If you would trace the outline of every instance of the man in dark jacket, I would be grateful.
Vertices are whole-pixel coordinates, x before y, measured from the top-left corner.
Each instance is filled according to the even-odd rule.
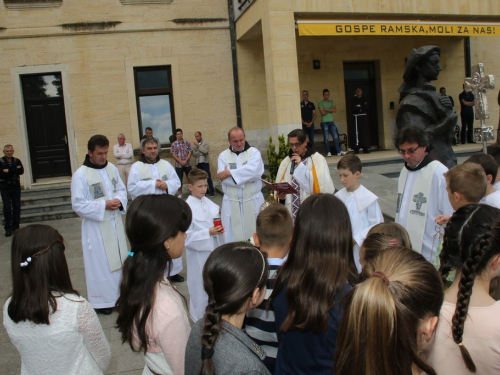
[[[21,195],[20,182],[20,176],[25,172],[21,161],[13,156],[14,152],[13,146],[9,144],[6,144],[3,149],[4,157],[0,158],[1,169],[0,170],[0,191],[3,205],[5,236],[10,237],[15,230],[19,229],[20,217],[20,199]]]

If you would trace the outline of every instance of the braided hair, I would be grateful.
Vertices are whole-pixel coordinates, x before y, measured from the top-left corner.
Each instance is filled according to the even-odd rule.
[[[220,246],[211,253],[206,262],[203,271],[204,288],[208,296],[208,303],[205,314],[201,340],[202,346],[202,366],[200,370],[200,375],[215,375],[215,369],[212,357],[214,353],[214,347],[222,326],[222,315],[239,313],[257,287],[261,290],[265,287],[268,277],[267,255],[248,243],[234,242]]]
[[[476,276],[485,270],[490,259],[496,254],[500,253],[500,210],[486,205],[473,204],[462,207],[455,212],[447,226],[445,232],[442,250],[440,256],[441,265],[440,270],[441,276],[444,282],[452,269],[461,270],[456,307],[452,322],[452,335],[455,342],[459,347],[466,367],[472,372],[476,372],[476,366],[462,340],[465,322],[467,317],[470,300]]]

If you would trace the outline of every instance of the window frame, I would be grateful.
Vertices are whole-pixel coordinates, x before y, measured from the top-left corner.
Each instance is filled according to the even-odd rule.
[[[170,117],[172,129],[172,135],[175,135],[176,124],[175,119],[174,98],[173,100],[174,91],[172,85],[171,65],[156,65],[152,66],[147,66],[133,67],[135,95],[139,133],[139,137],[141,141],[145,133],[142,121],[140,99],[142,97],[158,96],[163,95],[168,95],[169,99],[170,111],[171,116]],[[166,70],[168,79],[169,86],[165,88],[139,89],[138,74],[140,72],[155,71],[160,71],[162,70]],[[168,147],[172,144],[170,142],[166,143],[163,143],[159,146]]]

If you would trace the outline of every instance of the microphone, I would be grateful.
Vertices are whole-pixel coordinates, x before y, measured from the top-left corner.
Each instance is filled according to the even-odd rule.
[[[292,160],[291,163],[290,170],[290,174],[292,175],[296,166],[296,164],[294,160]]]

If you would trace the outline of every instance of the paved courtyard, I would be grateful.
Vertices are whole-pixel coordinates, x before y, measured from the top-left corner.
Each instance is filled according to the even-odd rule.
[[[396,152],[392,151],[375,152],[369,155],[359,154],[362,160],[379,163],[364,167],[361,177],[361,183],[378,195],[382,210],[386,216],[394,217],[395,211],[397,184],[397,173],[401,170],[402,164],[397,157]],[[54,227],[62,234],[66,241],[66,255],[73,285],[82,295],[86,298],[86,288],[81,241],[81,218],[40,222]],[[122,345],[119,333],[114,327],[117,316],[116,311],[112,315],[108,316],[99,315],[100,321],[111,347],[112,359],[107,374],[126,374],[135,375],[142,374],[144,363],[141,354],[132,352],[127,343]],[[20,356],[10,340],[2,324],[0,330],[0,362],[1,374],[12,375],[20,373]],[[11,238],[4,238],[1,230],[0,243],[0,299],[2,303],[8,296],[11,290],[10,267],[10,248]],[[342,188],[337,175],[336,167],[339,157],[332,157],[327,159],[330,167],[332,178],[337,189]],[[187,286],[185,282],[177,285],[179,291],[188,297]],[[478,149],[477,145],[459,146],[461,151],[474,151]],[[217,195],[214,199],[214,203],[221,204],[221,196]],[[467,157],[459,157],[458,163],[463,162]],[[186,267],[180,275],[186,276]]]

